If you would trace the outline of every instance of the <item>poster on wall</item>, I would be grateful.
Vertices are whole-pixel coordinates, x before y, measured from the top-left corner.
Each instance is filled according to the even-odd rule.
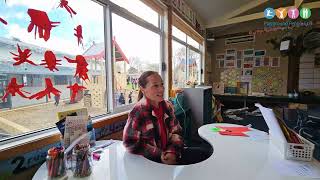
[[[270,57],[266,56],[263,58],[263,61],[262,66],[269,67],[270,65]]]
[[[253,64],[251,63],[243,63],[243,68],[252,68],[253,66]]]
[[[237,51],[236,57],[238,58],[236,59],[242,59],[243,55],[243,51],[239,50],[241,51]]]
[[[263,58],[259,57],[254,57],[254,67],[260,67],[261,65],[261,59]]]
[[[254,54],[254,49],[247,49],[243,51],[243,56],[246,57],[252,57]]]
[[[241,59],[237,59],[237,66],[236,67],[240,69],[242,68],[242,60]]]
[[[226,56],[236,56],[236,50],[234,49],[226,49]]]
[[[272,57],[271,60],[271,66],[274,67],[280,67],[280,57]]]
[[[252,76],[253,69],[251,68],[246,68],[242,70],[242,76]]]
[[[225,63],[225,68],[234,68],[235,66],[235,61],[233,60],[229,60],[231,61],[226,60]]]
[[[252,57],[244,57],[243,59],[245,64],[246,63],[253,63],[254,57],[250,56]]]
[[[235,56],[231,55],[226,55],[225,60],[229,60],[227,61],[232,60],[234,61],[236,58]]]
[[[218,63],[218,68],[224,68],[224,60],[219,60]]]
[[[223,54],[216,54],[216,59],[217,61],[224,60],[225,59],[225,55]]]
[[[266,50],[255,50],[254,52],[254,56],[265,56],[266,52]]]

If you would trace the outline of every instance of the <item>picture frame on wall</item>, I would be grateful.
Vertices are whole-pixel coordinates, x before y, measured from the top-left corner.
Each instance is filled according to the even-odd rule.
[[[246,49],[244,50],[243,51],[243,56],[246,57],[252,57],[254,54],[254,49]]]
[[[242,70],[242,76],[252,76],[253,71],[252,68],[246,68]]]
[[[261,65],[261,59],[263,58],[259,57],[255,57],[254,60],[254,67],[260,67]]]
[[[229,60],[235,60],[237,58],[234,56],[227,55],[225,58],[225,60],[231,61]]]
[[[220,60],[219,62],[218,60],[218,67],[220,68],[224,68],[224,60]]]
[[[253,64],[251,63],[243,63],[243,68],[252,68],[253,66]]]
[[[235,61],[234,60],[230,61],[227,61],[226,59],[225,64],[225,68],[234,68],[235,66]]]
[[[226,56],[236,56],[236,50],[234,49],[226,49]]]
[[[238,59],[242,59],[243,57],[243,51],[239,50],[239,52],[238,50],[236,56],[237,58]]]
[[[225,54],[216,54],[216,59],[217,61],[222,60],[226,59],[225,58]]]
[[[240,69],[242,68],[242,60],[241,59],[237,59],[237,63],[236,67]]]
[[[243,60],[246,64],[247,63],[253,62],[254,58],[253,56],[249,57],[244,57]]]
[[[264,58],[263,56],[263,61],[262,65],[266,67],[269,67],[270,65],[270,57],[266,56]]]
[[[255,50],[254,52],[254,56],[257,56],[255,57],[260,56],[265,56],[266,52],[266,50]]]
[[[271,66],[274,67],[280,67],[280,57],[272,57],[271,60]]]

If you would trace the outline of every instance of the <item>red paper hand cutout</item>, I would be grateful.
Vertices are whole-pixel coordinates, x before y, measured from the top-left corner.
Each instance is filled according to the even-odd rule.
[[[74,29],[76,32],[73,34],[77,37],[78,43],[78,47],[80,43],[81,44],[82,44],[83,47],[82,38],[83,40],[82,31],[82,27],[83,26],[79,25],[75,28]]]
[[[6,25],[8,24],[7,21],[6,21],[0,17],[0,22]]]
[[[60,95],[61,92],[55,88],[54,88],[50,78],[45,78],[46,88],[44,90],[37,93],[29,97],[29,99],[37,98],[36,99],[38,100],[42,98],[47,95],[48,95],[49,98],[51,98],[50,93],[52,93],[57,96],[61,96]]]
[[[16,66],[26,62],[33,65],[38,66],[35,63],[28,59],[31,55],[33,53],[29,53],[32,51],[29,49],[24,49],[23,52],[18,44],[17,43],[18,51],[19,55],[15,54],[11,52],[10,53],[15,56],[17,56],[12,58],[16,61],[18,61],[14,63],[13,66]]]
[[[68,5],[68,1],[66,0],[60,0],[59,8],[60,7],[61,8],[65,8],[69,13],[72,18],[72,14],[76,15],[76,12]]]
[[[87,88],[83,86],[79,86],[76,82],[75,84],[71,86],[67,86],[68,89],[69,87],[71,91],[71,95],[70,102],[74,102],[75,100],[75,98],[79,90],[82,90]]]
[[[44,60],[41,60],[45,62],[40,64],[41,65],[48,65],[44,68],[48,68],[50,71],[54,71],[54,69],[58,71],[59,71],[56,66],[57,65],[61,65],[61,64],[57,62],[62,61],[57,59],[56,58],[55,54],[51,51],[49,51],[49,50],[45,52],[44,56]]]
[[[82,55],[77,55],[75,60],[69,58],[64,56],[65,60],[66,58],[69,63],[77,63],[76,68],[76,72],[74,76],[79,75],[79,79],[80,78],[84,80],[88,79],[87,71],[88,72],[87,66],[88,64],[85,59]]]
[[[222,130],[218,132],[222,135],[237,136],[249,136],[243,133],[251,130],[247,127],[226,127],[218,126],[216,127],[222,129]]]
[[[23,92],[30,94],[31,93],[21,90],[19,90],[25,86],[21,84],[22,85],[17,84],[17,81],[15,77],[13,78],[12,78],[5,90],[6,91],[3,97],[2,98],[3,101],[10,93],[13,96],[15,96],[15,93],[17,93],[22,97],[27,98],[29,98],[22,93]]]
[[[32,31],[34,26],[35,26],[35,39],[36,37],[37,28],[38,28],[39,38],[43,38],[46,42],[50,37],[50,32],[52,28],[52,27],[56,27],[58,25],[53,25],[61,22],[51,22],[48,17],[46,12],[38,10],[32,9],[28,9],[28,13],[31,19],[31,21],[28,27],[28,32],[30,32]]]

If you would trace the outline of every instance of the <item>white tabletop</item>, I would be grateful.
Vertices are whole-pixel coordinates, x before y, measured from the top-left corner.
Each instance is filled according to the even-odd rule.
[[[223,136],[218,133],[212,132],[211,128],[218,125],[223,126],[237,126],[239,125],[221,124],[211,124],[200,127],[198,131],[200,136],[211,144],[214,150],[213,154],[206,160],[196,164],[188,165],[167,165],[153,162],[141,156],[127,153],[120,140],[106,148],[102,154],[100,160],[94,162],[93,172],[90,177],[81,179],[89,179],[124,180],[195,180],[199,179],[204,180],[293,180],[297,180],[312,179],[308,178],[295,176],[287,176],[283,175],[275,168],[274,163],[286,161],[275,146],[270,143],[268,139],[254,139],[247,137],[227,136]],[[44,163],[35,174],[33,180],[47,179],[46,165]],[[79,179],[81,178],[74,178],[71,171],[68,171],[68,178],[59,178],[62,179]],[[318,167],[318,171],[320,171],[320,166],[318,162],[310,162]],[[263,134],[263,132],[252,129],[252,131]]]

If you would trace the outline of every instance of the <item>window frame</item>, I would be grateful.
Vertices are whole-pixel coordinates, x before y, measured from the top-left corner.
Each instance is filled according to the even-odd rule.
[[[115,114],[121,113],[125,113],[134,105],[128,105],[124,107],[120,108],[114,108],[113,92],[114,92],[113,83],[114,79],[113,70],[112,53],[106,53],[111,52],[112,48],[112,21],[111,14],[114,13],[138,25],[159,35],[160,37],[160,70],[162,70],[161,65],[164,61],[164,41],[165,43],[164,34],[164,16],[159,13],[158,27],[144,20],[115,4],[107,0],[90,0],[102,6],[103,10],[104,36],[105,60],[106,90],[105,94],[106,98],[106,113],[99,115],[93,117],[93,123],[96,124],[97,122],[110,120]],[[58,131],[55,126],[50,126],[50,127],[34,130],[16,135],[10,136],[6,138],[0,139],[0,150],[2,150],[2,147],[13,142],[21,143],[25,143],[30,138],[35,139],[39,139],[42,135],[46,136],[58,133]],[[159,71],[160,72],[163,74],[163,71]]]
[[[191,45],[187,43],[187,35],[188,37],[187,33],[185,37],[185,42],[178,38],[174,36],[172,36],[172,41],[174,41],[186,47],[186,55],[185,62],[186,66],[185,73],[186,71],[185,77],[186,81],[190,80],[188,78],[189,70],[187,62],[188,64],[188,59],[189,51],[191,50],[195,52],[200,54],[200,62],[199,67],[200,65],[200,71],[198,76],[199,81],[198,84],[202,83],[204,80],[202,74],[203,74],[202,72],[204,68],[203,67],[204,62],[203,55],[203,47],[199,42],[199,46],[200,46],[198,49]]]
[[[109,1],[107,6],[109,7],[106,17],[109,21],[109,25],[106,30],[108,32],[107,34],[109,38],[113,37],[112,30],[112,13],[113,13],[139,26],[159,35],[160,39],[160,46],[159,44],[160,50],[160,65],[159,72],[163,78],[166,71],[162,68],[162,64],[165,63],[164,58],[165,57],[164,52],[165,54],[164,47],[164,41],[165,41],[164,37],[165,32],[164,31],[164,16],[160,13],[158,13],[158,27],[154,26],[153,24],[146,21],[125,9],[110,1]],[[109,53],[110,57],[108,56],[109,59],[105,61],[110,62],[109,65],[112,67],[109,67],[110,72],[108,73],[109,77],[113,77],[108,79],[110,83],[111,81],[111,85],[109,85],[108,91],[108,95],[109,99],[113,99],[112,100],[108,102],[108,112],[122,112],[130,109],[135,105],[131,104],[130,104],[118,107],[117,108],[116,103],[114,99],[115,97],[114,93],[115,91],[114,86],[115,88],[114,68],[113,70],[114,64],[112,60],[113,53]],[[112,43],[110,40],[110,50],[108,47],[109,52],[113,52],[112,51]]]

